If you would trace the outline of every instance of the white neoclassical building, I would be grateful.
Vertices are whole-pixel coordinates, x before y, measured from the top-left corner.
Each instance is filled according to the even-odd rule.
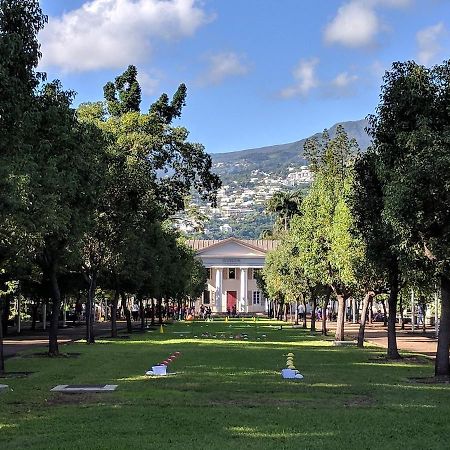
[[[211,307],[212,312],[220,313],[231,312],[235,308],[237,313],[260,313],[267,310],[267,302],[262,293],[258,288],[255,277],[255,271],[260,270],[264,265],[267,252],[276,248],[279,242],[272,240],[243,240],[232,237],[224,240],[189,240],[189,245],[196,251],[197,257],[201,259],[208,272],[207,288],[197,303],[198,308],[201,304]]]

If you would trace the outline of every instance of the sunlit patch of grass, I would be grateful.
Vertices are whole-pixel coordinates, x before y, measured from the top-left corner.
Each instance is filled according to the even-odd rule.
[[[16,428],[17,426],[16,424],[0,423],[0,430],[10,429],[12,428]]]
[[[310,386],[316,388],[314,387],[324,388],[322,387],[329,388],[338,388],[347,387],[351,386],[349,384],[341,383],[315,383],[310,385]]]
[[[141,375],[135,375],[137,376],[132,376],[128,377],[118,378],[117,381],[146,381],[150,379],[150,377],[149,376]]]
[[[377,383],[373,383],[374,387],[389,389],[394,389],[399,390],[397,389],[408,390],[414,390],[422,392],[427,390],[432,391],[445,391],[450,392],[449,386],[436,385],[408,384],[397,384]]]
[[[299,432],[280,430],[282,431],[261,431],[260,429],[256,428],[240,426],[230,427],[229,431],[236,435],[248,437],[253,438],[263,438],[282,439],[296,437],[309,437],[320,438],[334,436],[332,435],[336,434],[330,431],[316,432],[315,431],[311,432]]]
[[[394,408],[407,409],[424,409],[422,408],[429,409],[433,409],[437,408],[437,405],[421,404],[402,404],[398,403],[400,404],[395,404],[389,405]]]
[[[408,367],[423,367],[424,364],[422,363],[419,364],[403,363],[400,361],[397,362],[383,363],[383,366],[388,367],[396,367],[398,368],[403,367],[401,368]],[[380,363],[374,362],[355,362],[354,365],[367,366],[380,366]]]

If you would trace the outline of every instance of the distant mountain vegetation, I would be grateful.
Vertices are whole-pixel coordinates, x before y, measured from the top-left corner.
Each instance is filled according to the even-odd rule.
[[[219,175],[243,174],[256,169],[269,173],[277,173],[284,172],[289,167],[296,167],[308,164],[303,157],[303,147],[307,137],[295,142],[258,148],[222,153],[212,154],[214,169]],[[365,130],[368,124],[367,120],[362,120],[345,122],[341,123],[349,136],[356,139],[361,149],[366,150],[370,143],[370,139]],[[328,130],[331,137],[335,137],[336,129],[339,124],[335,124]],[[322,133],[318,133],[314,136],[320,137]]]

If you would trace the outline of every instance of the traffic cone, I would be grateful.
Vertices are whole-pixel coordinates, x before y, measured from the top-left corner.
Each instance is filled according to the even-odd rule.
[[[160,328],[160,333],[163,334],[164,332],[163,326],[161,323]]]

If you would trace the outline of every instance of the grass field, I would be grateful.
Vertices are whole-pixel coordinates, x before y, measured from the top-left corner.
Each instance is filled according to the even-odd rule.
[[[34,371],[26,378],[0,379],[0,383],[9,384],[13,390],[0,395],[0,449],[116,449],[171,448],[196,449],[259,448],[325,449],[406,448],[425,449],[450,447],[450,386],[418,383],[411,378],[432,376],[433,364],[421,357],[394,363],[382,360],[383,350],[371,347],[365,349],[333,347],[329,340],[310,336],[306,331],[285,326],[280,331],[278,323],[267,321],[249,321],[180,323],[164,327],[164,335],[157,330],[132,335],[130,339],[102,340],[95,345],[73,344],[62,348],[64,352],[79,353],[77,357],[51,359],[40,357],[17,357],[7,361],[8,371]],[[119,384],[118,391],[102,394],[60,394],[48,392],[56,384]],[[169,368],[178,374],[168,377],[151,378],[144,376],[145,370],[175,351],[183,353]],[[280,375],[287,352],[294,352],[297,369],[306,377],[303,381],[283,380]],[[247,341],[228,338],[239,333],[248,335]]]

